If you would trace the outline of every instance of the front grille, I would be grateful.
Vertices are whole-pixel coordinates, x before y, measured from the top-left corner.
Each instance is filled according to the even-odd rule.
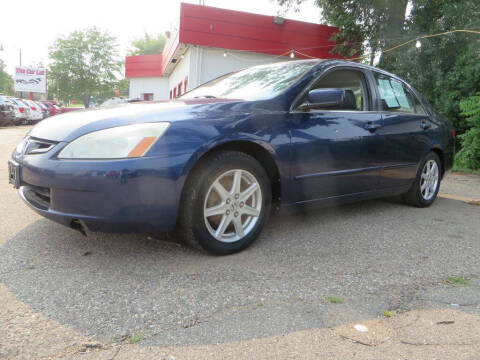
[[[50,206],[50,189],[48,188],[41,187],[25,184],[23,186],[23,193],[25,197],[30,203],[36,207],[44,210],[48,210]]]
[[[33,138],[29,138],[26,145],[25,150],[25,154],[37,154],[44,153],[48,151],[55,146],[56,142],[47,141],[45,140],[41,140]]]

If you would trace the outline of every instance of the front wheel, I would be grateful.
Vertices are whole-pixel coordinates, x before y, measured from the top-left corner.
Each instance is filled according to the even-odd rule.
[[[431,151],[424,159],[419,169],[414,183],[408,192],[402,195],[403,200],[408,204],[419,207],[426,207],[431,205],[435,200],[439,190],[441,178],[441,163],[437,154]]]
[[[202,161],[190,176],[182,200],[180,217],[180,232],[189,243],[198,243],[207,251],[217,254],[230,254],[241,250],[249,246],[259,234],[269,216],[271,205],[271,192],[269,179],[263,167],[252,157],[244,153],[233,151],[222,151]]]

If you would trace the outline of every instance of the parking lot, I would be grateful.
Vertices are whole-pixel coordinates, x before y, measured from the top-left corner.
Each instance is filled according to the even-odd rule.
[[[245,342],[255,349],[254,339],[273,338],[301,331],[312,332],[383,317],[384,311],[390,311],[400,318],[415,310],[442,309],[458,317],[458,331],[452,331],[452,336],[464,336],[460,342],[450,344],[461,358],[473,358],[480,350],[480,338],[471,329],[480,314],[480,206],[440,197],[431,207],[424,209],[408,207],[395,198],[371,201],[292,215],[274,215],[259,239],[247,250],[233,256],[217,257],[146,235],[94,234],[88,237],[38,216],[21,202],[15,191],[7,185],[6,161],[29,127],[0,128],[0,208],[0,296],[4,301],[0,308],[0,358],[32,358],[74,356],[79,352],[111,351],[106,359],[118,354],[114,344],[136,343],[138,347],[151,346],[162,350],[166,354],[175,353],[174,348],[200,349],[204,346],[220,343],[227,347],[234,343],[241,347]],[[469,285],[454,286],[445,282],[450,275],[469,279]],[[347,336],[330,341],[346,341]],[[448,189],[456,188],[454,183],[448,183]]]

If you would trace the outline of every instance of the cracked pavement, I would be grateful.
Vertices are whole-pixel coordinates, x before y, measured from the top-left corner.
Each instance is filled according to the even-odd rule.
[[[192,350],[201,359],[212,352],[239,357],[249,353],[248,346],[265,350],[263,358],[293,357],[300,341],[315,354],[315,341],[331,341],[323,346],[337,355],[350,353],[335,352],[335,343],[349,351],[352,344],[373,341],[380,348],[394,339],[399,346],[414,347],[419,335],[407,336],[391,324],[412,319],[413,314],[417,314],[417,328],[422,331],[423,317],[433,319],[437,316],[456,317],[455,326],[440,328],[448,333],[460,327],[460,318],[467,332],[454,344],[433,337],[422,342],[440,341],[431,346],[461,346],[463,350],[454,349],[444,354],[474,354],[479,348],[479,341],[469,329],[480,319],[480,222],[480,207],[440,197],[431,208],[419,209],[405,206],[397,199],[384,199],[313,211],[307,214],[273,215],[261,236],[253,246],[240,254],[218,257],[142,235],[92,234],[88,237],[37,216],[22,203],[15,191],[2,182],[0,209],[0,295],[4,301],[0,308],[0,331],[7,334],[0,338],[0,358],[42,358],[86,352],[107,358],[128,358],[127,354],[188,357]],[[0,177],[6,178],[6,159],[27,128],[0,129]],[[358,339],[349,335],[352,322],[372,323],[389,341]],[[444,281],[451,274],[471,279],[468,286],[451,286]],[[138,344],[126,346],[126,339],[135,334],[144,336]],[[384,310],[395,310],[400,315],[392,319],[381,319]],[[326,299],[330,294],[343,298],[343,304],[332,304]],[[272,352],[272,346],[278,350],[282,343],[285,353]],[[432,309],[422,314],[416,309]]]

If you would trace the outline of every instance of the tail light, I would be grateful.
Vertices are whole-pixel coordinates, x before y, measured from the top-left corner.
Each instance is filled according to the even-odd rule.
[[[31,107],[31,110],[36,111],[36,107]]]
[[[19,107],[19,109],[20,113],[24,113],[24,109],[25,110],[23,107]]]
[[[457,137],[456,136],[456,132],[453,128],[451,131],[451,133],[453,138]]]

